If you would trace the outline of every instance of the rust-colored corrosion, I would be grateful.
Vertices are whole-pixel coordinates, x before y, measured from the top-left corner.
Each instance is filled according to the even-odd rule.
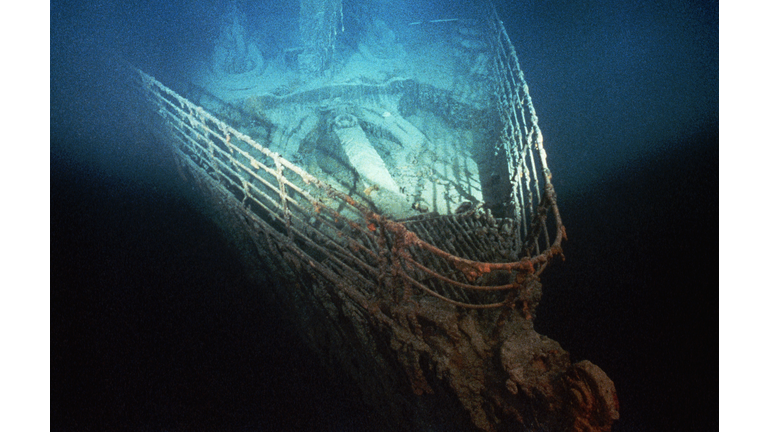
[[[525,152],[531,160],[537,153],[542,183],[536,183],[537,200],[520,198],[530,224],[506,237],[516,242],[513,252],[493,249],[494,255],[462,255],[452,247],[429,241],[429,231],[422,231],[374,212],[360,201],[337,190],[177,94],[139,70],[139,83],[155,96],[153,112],[162,112],[177,159],[199,186],[209,205],[218,209],[219,224],[236,242],[256,249],[242,258],[274,279],[272,286],[293,288],[274,290],[282,305],[304,331],[309,344],[359,385],[372,414],[381,414],[374,426],[379,430],[428,429],[417,422],[422,418],[450,417],[456,429],[493,432],[522,431],[608,432],[618,416],[618,400],[613,383],[600,368],[586,361],[572,364],[568,354],[558,343],[533,331],[533,320],[542,293],[538,276],[553,256],[563,256],[561,244],[566,238],[536,120],[523,140],[501,137],[511,151]],[[516,76],[516,84],[498,97],[500,109],[513,109],[517,104],[507,96],[516,92],[525,95],[523,103],[536,118],[521,72],[506,71],[504,77]],[[492,244],[487,237],[497,222],[488,214],[468,231],[476,250]],[[533,181],[535,164],[509,168],[516,181]],[[496,35],[506,50],[513,50],[502,27],[496,28]],[[507,54],[497,65],[498,69],[516,67]],[[456,215],[446,215],[432,228],[442,229],[440,224]]]

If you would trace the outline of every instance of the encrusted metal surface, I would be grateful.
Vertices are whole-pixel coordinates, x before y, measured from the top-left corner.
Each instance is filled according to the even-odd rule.
[[[509,196],[503,206],[504,218],[495,218],[482,204],[461,214],[435,214],[398,221],[382,216],[360,200],[338,190],[169,88],[142,71],[132,68],[137,86],[153,104],[161,127],[174,139],[173,146],[181,163],[210,177],[224,194],[231,194],[240,204],[243,215],[285,247],[290,247],[321,273],[345,280],[363,292],[379,289],[384,276],[398,278],[406,296],[431,295],[458,306],[473,308],[499,307],[514,302],[514,291],[537,276],[551,258],[561,253],[560,245],[565,232],[560,219],[537,118],[514,50],[503,26],[494,13],[488,20],[488,38],[494,52],[493,71],[496,82],[497,111],[501,128],[494,150],[496,157],[505,159],[509,176]]]
[[[571,364],[567,352],[554,341],[534,332],[532,321],[542,292],[538,277],[552,258],[562,254],[561,243],[565,237],[536,114],[513,45],[489,1],[486,20],[475,20],[461,31],[473,36],[458,43],[475,50],[470,75],[460,80],[441,80],[455,70],[444,68],[431,83],[424,74],[369,82],[362,77],[322,85],[325,81],[264,93],[250,88],[233,92],[245,102],[238,106],[222,100],[226,92],[191,86],[185,90],[195,102],[175,92],[145,72],[130,66],[126,68],[145,108],[149,100],[148,126],[172,149],[181,178],[190,181],[201,204],[254,271],[267,273],[283,313],[299,326],[308,345],[318,352],[331,370],[340,370],[356,384],[378,430],[427,429],[422,421],[445,425],[446,430],[521,431],[560,430],[607,432],[619,414],[614,385],[598,367],[586,362]],[[341,16],[341,1],[307,2],[316,6],[327,4],[333,12],[317,32],[328,35],[319,48],[309,47],[302,65],[311,76],[331,61],[337,21]],[[402,56],[399,47],[372,52],[368,46],[368,57]],[[369,165],[363,169],[344,166],[344,160]],[[482,79],[482,89],[468,89],[474,78]],[[375,30],[392,35],[380,22]],[[478,143],[464,141],[464,137],[479,137]],[[327,153],[336,144],[337,159]]]

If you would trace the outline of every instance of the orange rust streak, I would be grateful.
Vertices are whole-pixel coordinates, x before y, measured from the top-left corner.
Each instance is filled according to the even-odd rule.
[[[546,263],[551,256],[558,253],[559,247],[549,250],[544,253],[532,258],[525,258],[515,262],[501,263],[487,263],[474,261],[455,256],[421,239],[414,233],[410,231],[401,223],[390,221],[376,213],[369,213],[367,217],[376,221],[387,230],[393,233],[402,241],[394,247],[405,248],[414,245],[419,247],[451,262],[458,270],[462,271],[469,281],[473,281],[482,275],[495,270],[516,271],[522,274],[533,274],[535,270],[534,265]]]
[[[414,260],[410,256],[405,257],[408,262],[428,274],[438,279],[455,286],[466,289],[489,291],[495,291],[517,289],[522,288],[521,283],[516,282],[511,284],[492,286],[477,286],[465,284],[448,278],[436,272],[435,272]]]

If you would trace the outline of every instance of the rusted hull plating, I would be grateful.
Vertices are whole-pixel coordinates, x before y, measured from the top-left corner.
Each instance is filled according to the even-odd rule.
[[[128,67],[136,88],[151,106],[151,124],[174,152],[182,176],[193,179],[217,223],[243,252],[243,259],[255,269],[267,270],[282,288],[277,295],[287,311],[305,329],[307,342],[327,358],[330,367],[340,367],[360,388],[370,406],[390,405],[380,423],[385,431],[449,414],[444,401],[454,401],[465,409],[452,422],[486,430],[556,430],[607,431],[619,412],[612,381],[597,367],[588,362],[571,364],[567,353],[555,342],[534,332],[532,322],[541,293],[538,277],[552,257],[562,254],[561,243],[565,237],[536,114],[513,47],[494,10],[488,20],[501,130],[495,153],[506,156],[510,194],[507,205],[515,216],[505,220],[496,219],[486,210],[471,210],[458,214],[432,214],[396,221],[382,216],[348,195],[340,192],[167,87],[143,71]]]

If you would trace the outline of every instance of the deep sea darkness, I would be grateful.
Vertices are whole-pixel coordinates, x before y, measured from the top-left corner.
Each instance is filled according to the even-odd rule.
[[[357,415],[342,383],[319,368],[317,359],[303,348],[295,331],[268,302],[261,287],[249,284],[237,259],[212,224],[171,191],[146,184],[138,185],[81,166],[53,163],[51,175],[52,232],[51,247],[52,430],[241,431],[340,430]]]
[[[136,183],[57,159],[51,170],[51,254],[52,430],[365,430],[365,417],[347,395],[340,377],[328,377],[312,354],[301,346],[298,335],[269,307],[261,287],[249,285],[236,258],[211,222],[199,215],[166,183],[161,187]],[[717,299],[716,295],[717,253],[717,128],[690,136],[692,151],[634,164],[611,174],[578,197],[559,200],[568,235],[565,262],[556,262],[543,274],[544,296],[536,320],[536,330],[560,342],[575,360],[588,359],[602,367],[617,384],[622,418],[614,431],[715,431],[717,418]]]
[[[343,376],[330,376],[272,304],[263,287],[248,282],[235,254],[214,226],[187,201],[172,165],[158,143],[135,130],[135,113],[126,112],[121,89],[103,59],[98,35],[110,29],[110,19],[132,17],[133,9],[102,1],[91,9],[80,2],[55,1],[51,7],[51,431],[365,431],[370,427],[353,391],[345,386]],[[718,418],[718,225],[717,4],[707,1],[704,13],[682,1],[632,6],[611,7],[612,2],[522,2],[503,6],[508,30],[516,46],[539,114],[568,239],[564,244],[565,261],[556,260],[543,273],[544,296],[534,321],[537,331],[558,341],[576,361],[587,359],[601,367],[616,382],[622,414],[613,431],[715,431]],[[162,26],[163,14],[142,12],[150,23],[138,39],[120,39],[121,45],[148,52],[149,63],[162,60],[152,33]]]
[[[635,161],[608,175],[583,194],[561,199],[559,203],[568,235],[564,248],[567,259],[548,268],[542,276],[544,296],[536,325],[538,331],[560,342],[574,360],[587,359],[600,366],[615,382],[621,406],[621,419],[614,427],[614,431],[717,431],[718,409],[718,345],[715,338],[718,332],[718,133],[716,125],[687,137],[679,150],[649,160]]]

